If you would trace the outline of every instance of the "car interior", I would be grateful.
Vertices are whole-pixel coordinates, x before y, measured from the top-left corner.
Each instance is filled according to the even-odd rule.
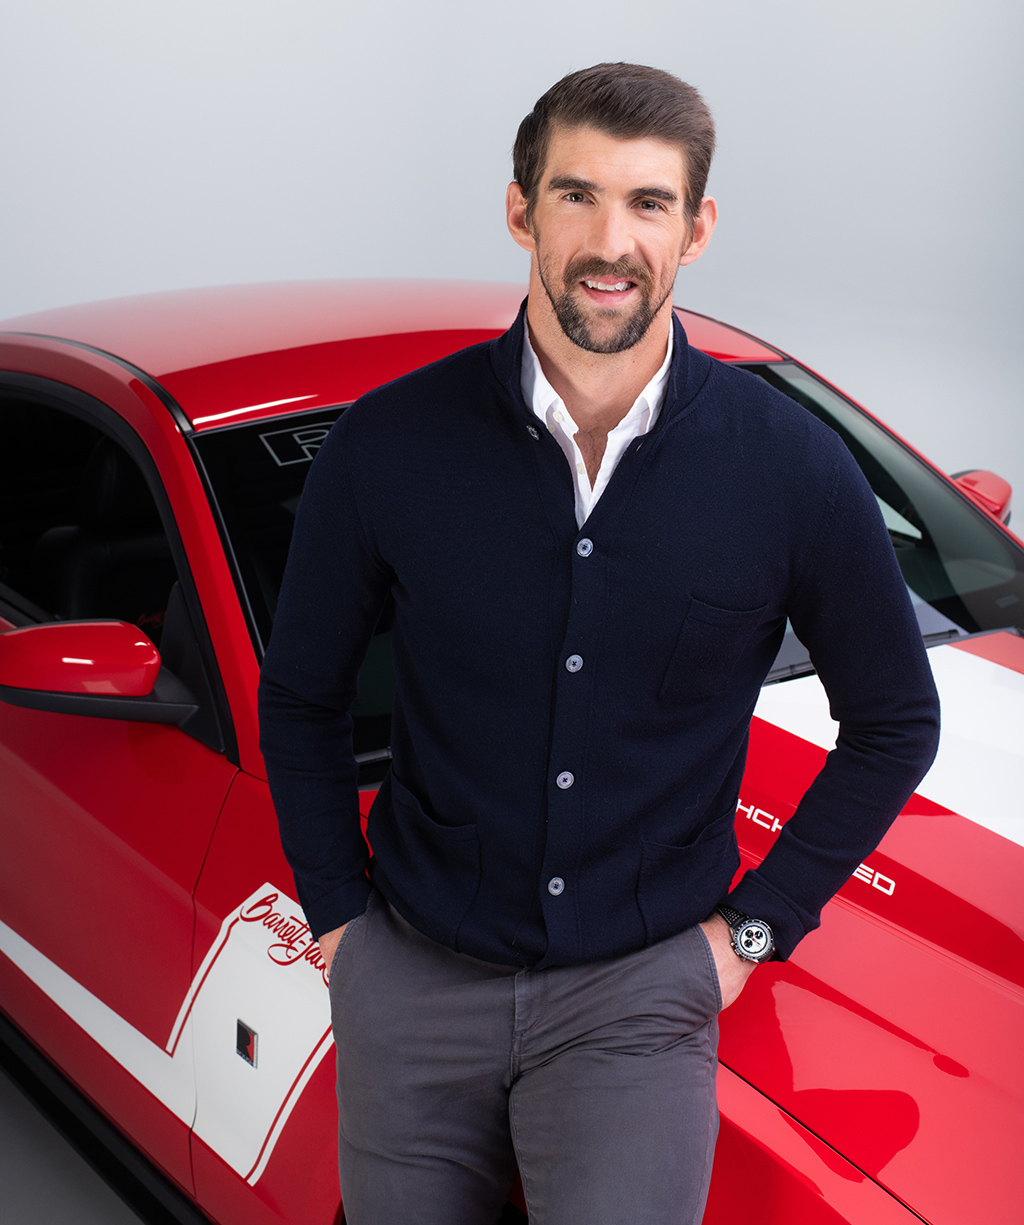
[[[225,751],[214,699],[156,502],[140,468],[120,444],[98,428],[72,414],[27,398],[4,396],[0,398],[0,430],[8,444],[0,455],[0,617],[15,627],[58,621],[119,620],[138,626],[161,651],[162,666],[196,699],[198,708],[181,729],[216,750]]]
[[[119,444],[79,418],[30,401],[5,398],[0,403],[0,427],[7,442],[0,464],[0,599],[3,615],[17,626],[51,620],[116,619],[140,626],[158,647],[172,587],[177,577],[170,546],[154,499],[138,466]]]

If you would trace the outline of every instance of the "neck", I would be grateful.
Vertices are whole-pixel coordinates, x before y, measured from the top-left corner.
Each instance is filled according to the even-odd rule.
[[[671,295],[657,314],[644,337],[630,349],[608,354],[590,352],[577,346],[563,332],[546,293],[538,278],[532,278],[527,308],[530,341],[546,377],[581,431],[596,430],[607,432],[619,423],[664,362],[671,328]]]

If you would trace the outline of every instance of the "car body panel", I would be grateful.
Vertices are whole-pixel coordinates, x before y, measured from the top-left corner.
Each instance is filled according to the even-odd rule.
[[[860,1221],[868,1225],[916,1225],[920,1219],[813,1133],[728,1068],[720,1066],[717,1087],[721,1120],[713,1174],[703,1225],[836,1225]]]
[[[384,279],[283,282],[180,290],[122,298],[43,311],[0,322],[2,330],[76,339],[131,362],[159,381],[171,374],[240,359],[358,338],[430,331],[486,330],[499,333],[508,327],[525,295],[524,287],[506,284]]]
[[[180,290],[48,310],[1,321],[0,330],[57,337],[70,337],[131,362],[165,386],[173,386],[170,376],[207,367],[221,367],[254,356],[265,373],[275,360],[290,361],[286,354],[361,338],[474,331],[498,335],[511,324],[525,295],[525,287],[500,283],[404,280],[327,280]],[[735,328],[685,310],[680,315],[695,345],[725,360],[778,360],[778,352]],[[386,364],[394,366],[393,345],[381,347]],[[286,395],[303,395],[294,387]],[[293,365],[302,380],[301,364]]]
[[[334,1051],[319,1062],[273,1148],[260,1178],[253,1185],[238,1174],[214,1149],[193,1134],[192,1141],[192,1162],[199,1203],[212,1221],[241,1225],[335,1225],[340,1219],[340,1194],[338,1185]]]
[[[74,979],[154,1043],[166,1043],[192,972],[192,896],[228,786],[237,769],[222,757],[174,727],[24,710],[0,702],[0,750],[4,757],[6,827],[0,875],[5,921],[42,954],[64,968]],[[159,977],[147,972],[153,963],[162,966]]]
[[[955,648],[983,658],[1024,675],[1024,643],[1018,636],[1003,632],[997,632],[962,642],[952,644]]]
[[[171,727],[21,710],[0,701],[0,768],[19,806],[8,860],[0,865],[0,1006],[72,1080],[221,1224],[333,1222],[338,1211],[331,1039],[322,961],[294,898],[258,747],[255,697],[258,663],[225,532],[189,436],[256,420],[288,430],[289,414],[348,402],[368,388],[506,328],[523,298],[520,286],[414,282],[324,282],[185,291],[44,312],[0,324],[0,369],[78,389],[114,410],[144,444],[160,476],[223,682],[238,748],[229,759]],[[879,847],[853,875],[788,963],[763,966],[723,1018],[719,1088],[722,1128],[706,1222],[715,1225],[761,1220],[773,1225],[890,1225],[925,1217],[934,1225],[1017,1222],[1024,1186],[1015,1171],[1024,1115],[1022,871],[1024,812],[1017,796],[1024,720],[1024,639],[996,632],[929,651],[944,704],[945,733],[935,765]],[[759,863],[835,741],[826,698],[815,676],[765,687],[757,707],[736,824],[744,866]],[[786,355],[726,325],[680,310],[691,343],[728,362],[779,362]],[[48,902],[56,886],[67,905]],[[375,792],[360,796],[364,816]]]
[[[224,424],[278,417],[283,404],[292,403],[305,410],[351,402],[368,390],[459,349],[493,338],[501,332],[475,329],[402,333],[397,336],[356,338],[238,359],[168,375],[161,382],[182,406],[197,430]]]

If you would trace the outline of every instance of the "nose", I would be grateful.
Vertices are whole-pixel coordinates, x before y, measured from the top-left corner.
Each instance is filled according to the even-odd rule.
[[[617,202],[605,202],[594,211],[587,243],[588,253],[611,263],[634,253],[635,246],[631,228],[628,223],[630,216],[628,208]]]

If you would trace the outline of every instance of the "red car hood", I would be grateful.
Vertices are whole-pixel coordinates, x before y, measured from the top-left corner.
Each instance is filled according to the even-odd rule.
[[[721,1060],[933,1225],[1019,1223],[1024,1202],[1024,1176],[1019,1156],[1024,1129],[1024,810],[1019,794],[1024,762],[1024,638],[997,633],[929,652],[943,706],[944,734],[936,763],[879,848],[824,911],[821,928],[802,943],[790,961],[758,969],[743,996],[722,1017]],[[760,860],[836,738],[824,693],[815,676],[767,687],[758,705],[737,829],[747,865]]]

